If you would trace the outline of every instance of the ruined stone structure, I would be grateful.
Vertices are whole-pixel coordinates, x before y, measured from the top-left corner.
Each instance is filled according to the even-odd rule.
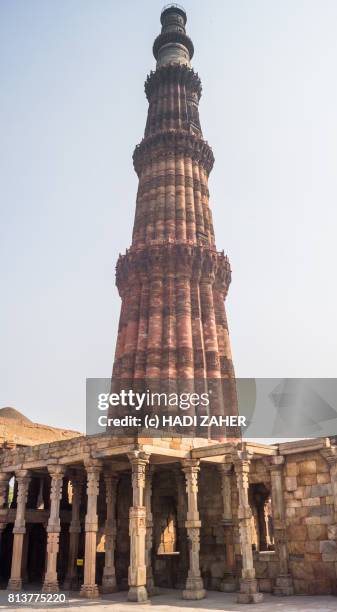
[[[56,428],[46,425],[39,424],[33,422],[13,407],[0,408],[0,447],[9,447],[12,445],[28,446],[72,438],[81,435],[79,432],[63,429]]]
[[[2,585],[16,591],[32,584],[46,592],[78,589],[83,598],[124,589],[130,601],[142,602],[154,595],[159,587],[175,587],[186,600],[202,599],[208,589],[238,592],[239,603],[260,602],[265,591],[278,594],[307,593],[336,593],[337,561],[337,447],[335,439],[324,438],[271,445],[245,442],[224,429],[220,437],[210,431],[207,439],[192,436],[114,437],[110,432],[47,443],[1,449],[0,460],[0,577]],[[118,383],[130,381],[135,385],[164,380],[193,383],[221,381],[211,411],[219,415],[237,414],[235,384],[224,305],[230,278],[228,259],[216,250],[206,182],[214,160],[211,150],[202,137],[197,106],[201,91],[199,76],[189,67],[194,45],[185,33],[186,14],[174,4],[161,13],[162,31],[153,45],[158,68],[145,81],[149,110],[144,139],[136,149],[133,159],[139,182],[132,246],[117,263],[117,284],[122,300],[122,306],[113,374]]]

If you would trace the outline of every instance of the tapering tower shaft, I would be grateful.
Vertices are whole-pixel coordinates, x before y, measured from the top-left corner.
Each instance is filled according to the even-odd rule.
[[[227,257],[216,250],[212,217],[209,205],[208,177],[214,162],[212,150],[202,135],[198,106],[201,93],[200,79],[189,65],[194,51],[192,42],[185,32],[186,15],[183,9],[173,5],[163,10],[161,17],[162,31],[153,44],[153,52],[157,62],[156,70],[149,75],[144,86],[149,105],[144,138],[136,148],[133,157],[135,169],[139,179],[132,244],[126,254],[119,257],[116,270],[116,280],[122,303],[113,373],[116,378],[131,381],[156,379],[183,380],[222,380],[227,383],[225,397],[213,410],[220,413],[237,414],[235,383],[224,302],[230,282],[231,274]]]

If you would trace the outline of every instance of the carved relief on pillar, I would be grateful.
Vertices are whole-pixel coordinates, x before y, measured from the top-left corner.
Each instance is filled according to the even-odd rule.
[[[71,522],[69,528],[69,543],[68,562],[67,573],[64,584],[64,588],[67,590],[71,590],[77,581],[76,562],[78,554],[79,536],[81,531],[80,516],[80,507],[83,489],[84,480],[84,476],[82,472],[77,470],[73,470],[69,474],[72,487],[72,509]]]
[[[252,513],[250,508],[248,495],[250,463],[252,458],[250,454],[244,451],[238,451],[234,460],[234,464],[239,500],[238,514],[239,528],[240,544],[242,559],[242,574],[240,582],[240,591],[237,599],[238,603],[246,604],[247,603],[257,603],[262,601],[263,597],[262,593],[258,593],[258,588],[253,561],[252,545],[251,530],[250,525]]]
[[[146,474],[146,467],[149,461],[149,455],[143,452],[137,451],[132,452],[134,453],[129,453],[128,457],[130,461],[132,470],[132,477],[133,499],[133,506],[144,506],[144,493]]]
[[[199,460],[184,460],[182,463],[182,468],[185,475],[186,482],[187,502],[187,513],[185,525],[187,530],[187,534],[189,545],[189,569],[185,588],[183,592],[183,598],[190,600],[198,600],[204,598],[206,594],[203,586],[203,582],[200,571],[200,562],[199,558],[200,546],[200,534],[201,522],[199,517],[197,496],[198,492],[198,476],[200,469],[200,464]]]
[[[279,573],[276,578],[273,590],[274,594],[279,595],[292,595],[294,591],[292,578],[289,572],[286,526],[285,510],[284,501],[283,472],[285,460],[283,456],[273,456],[265,460],[265,462],[270,471],[271,477],[271,495],[273,514],[273,523],[275,546],[276,553],[279,561]]]
[[[182,468],[185,475],[186,487],[187,498],[188,502],[187,521],[195,521],[200,524],[199,515],[197,502],[198,486],[198,476],[200,469],[200,460],[184,460],[182,463]]]
[[[98,587],[95,581],[96,575],[96,560],[97,538],[98,523],[97,508],[97,500],[99,492],[99,486],[100,474],[102,467],[102,463],[96,459],[89,459],[85,464],[87,476],[87,511],[85,521],[85,549],[84,572],[84,582],[79,593],[83,597],[88,598],[99,597],[99,592]]]
[[[0,473],[0,539],[3,531],[7,525],[8,505],[8,500],[9,484],[10,474],[4,473]],[[0,542],[0,552],[1,550],[1,540]]]
[[[231,463],[223,463],[218,465],[218,470],[220,474],[221,482],[221,489],[223,504],[222,522],[224,530],[224,536],[226,551],[226,564],[224,576],[221,582],[220,587],[221,591],[226,592],[232,592],[236,590],[235,565],[234,539],[233,534],[232,497],[232,488],[233,466]]]
[[[144,495],[145,499],[144,502],[146,514],[146,525],[145,548],[146,579],[146,586],[148,594],[152,595],[156,594],[156,589],[154,585],[152,566],[153,529],[153,519],[151,502],[152,498],[152,484],[155,466],[151,465],[147,465],[146,470],[146,474],[145,491]]]
[[[105,561],[102,582],[102,592],[109,593],[117,591],[117,587],[115,571],[115,562],[114,558],[115,552],[116,528],[116,502],[118,479],[118,474],[114,473],[107,469],[104,473],[105,488],[106,496],[106,506],[105,539]]]
[[[42,591],[46,593],[58,592],[59,588],[57,572],[57,558],[59,550],[59,537],[61,529],[59,512],[60,508],[60,501],[62,496],[63,480],[65,470],[64,466],[56,465],[50,465],[47,467],[51,477],[50,500],[50,512],[47,529],[47,566]]]
[[[133,504],[130,508],[129,513],[130,555],[130,562],[128,576],[129,591],[127,600],[141,602],[147,601],[148,597],[146,586],[146,556],[145,552],[146,542],[146,509],[144,505],[144,492],[146,477],[146,469],[149,459],[149,455],[139,451],[134,451],[128,455],[131,464],[132,474]]]
[[[22,558],[24,537],[26,532],[25,521],[25,513],[28,494],[28,489],[30,481],[30,472],[27,470],[18,470],[15,474],[17,485],[17,504],[16,517],[13,530],[14,535],[12,556],[11,573],[10,579],[8,585],[8,589],[15,591],[21,590],[22,586]]]
[[[223,524],[232,524],[232,506],[231,501],[232,473],[233,469],[232,464],[223,463],[218,465],[218,470],[220,474],[221,482],[221,489],[223,504],[223,509],[222,520]]]
[[[0,559],[2,552],[2,540],[3,532],[6,527],[7,523],[8,509],[8,499],[9,481],[10,475],[5,473],[0,473]]]

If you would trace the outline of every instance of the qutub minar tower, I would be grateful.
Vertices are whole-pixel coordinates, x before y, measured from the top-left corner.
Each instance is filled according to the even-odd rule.
[[[211,148],[203,138],[199,117],[198,105],[201,94],[201,81],[190,65],[194,50],[192,41],[185,32],[186,14],[182,8],[174,5],[163,10],[161,15],[162,31],[153,44],[153,53],[157,61],[156,71],[148,76],[144,86],[149,106],[144,138],[136,148],[133,157],[134,164],[139,180],[132,244],[126,255],[120,257],[117,264],[116,282],[122,299],[122,303],[113,375],[120,382],[126,379],[131,386],[143,381],[175,381],[181,385],[188,380],[193,381],[198,388],[202,380],[213,392],[211,411],[214,415],[237,415],[237,406],[234,375],[224,302],[231,279],[231,272],[227,257],[216,250],[214,230],[209,202],[208,179],[214,160]],[[226,432],[218,428],[215,437],[226,438]]]
[[[37,425],[10,409],[0,417],[0,585],[19,595],[21,590],[50,593],[79,590],[81,597],[92,598],[119,590],[126,591],[129,601],[144,602],[161,587],[176,589],[171,596],[202,600],[209,591],[236,592],[239,604],[260,602],[264,592],[280,595],[336,593],[337,568],[337,444],[333,436],[270,445],[242,440],[239,431],[216,427],[203,436],[193,429],[186,435],[167,430],[155,436],[140,430],[115,435],[109,429],[90,435],[52,430],[53,437],[36,440]],[[161,13],[162,30],[152,47],[158,64],[145,83],[149,109],[144,138],[134,152],[134,164],[139,180],[132,246],[117,262],[117,284],[122,300],[112,385],[136,389],[159,388],[213,391],[209,413],[219,417],[237,415],[237,398],[224,303],[230,281],[230,270],[227,258],[216,250],[212,219],[208,201],[208,177],[213,165],[213,153],[201,133],[198,110],[201,87],[199,78],[190,65],[194,46],[185,31],[186,17],[184,9],[172,4]]]

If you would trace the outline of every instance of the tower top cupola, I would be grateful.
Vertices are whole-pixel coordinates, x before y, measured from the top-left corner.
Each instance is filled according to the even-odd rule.
[[[153,46],[153,52],[154,56],[157,61],[157,68],[173,64],[182,64],[190,66],[190,61],[193,56],[194,48],[191,39],[187,36],[185,28],[187,17],[184,8],[176,4],[171,4],[163,8],[161,15],[161,19],[162,29],[160,34],[156,39]]]

